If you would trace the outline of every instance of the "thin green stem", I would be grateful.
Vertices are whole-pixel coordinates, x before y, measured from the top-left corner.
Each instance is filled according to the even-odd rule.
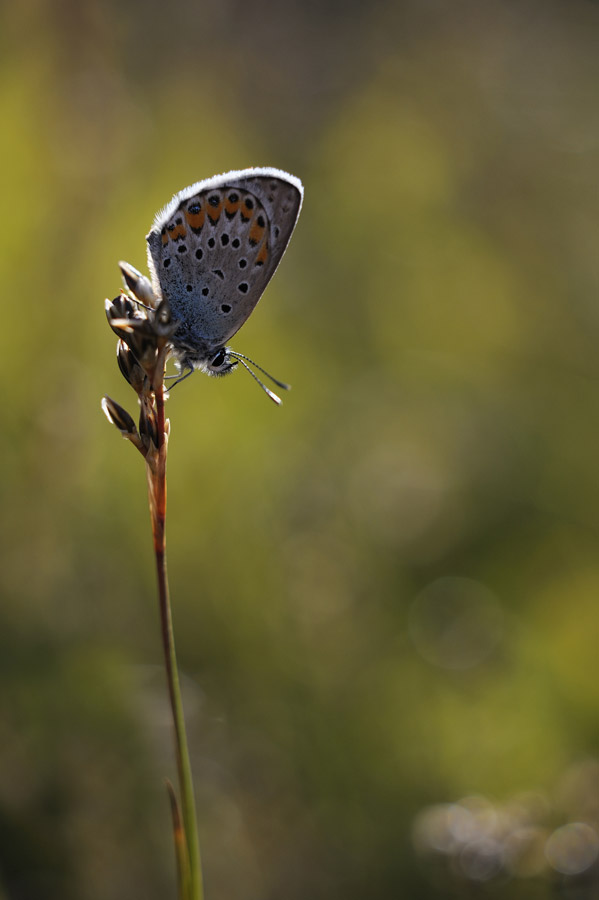
[[[165,430],[164,398],[162,382],[156,391],[157,428],[160,444],[154,460],[157,465],[148,465],[147,469],[158,586],[159,607],[163,648],[168,688],[174,727],[175,745],[182,816],[189,863],[188,880],[183,872],[184,896],[190,900],[204,900],[203,887],[193,784],[177,665],[166,563],[166,462],[167,440]]]
[[[173,786],[167,778],[166,785],[171,805],[171,811],[173,830],[173,838],[175,855],[177,864],[178,882],[178,894],[179,900],[185,900],[190,896],[191,890],[191,884],[189,862],[186,839],[178,801]]]

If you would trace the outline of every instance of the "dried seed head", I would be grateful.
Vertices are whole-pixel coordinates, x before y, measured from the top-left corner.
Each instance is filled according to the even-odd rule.
[[[105,301],[106,313],[110,326],[115,333],[130,349],[139,364],[147,373],[151,372],[155,364],[160,342],[164,345],[164,340],[154,327],[153,322],[155,317],[152,311],[150,320],[145,309],[139,307],[125,295],[121,295],[112,301]]]
[[[102,408],[109,421],[112,422],[125,437],[138,436],[138,432],[134,421],[130,414],[121,406],[109,397],[105,396],[102,400]]]
[[[125,342],[120,338],[117,345],[117,361],[121,372],[124,377],[139,395],[144,389],[147,378],[145,371],[139,364],[134,354]]]
[[[177,329],[179,325],[179,321],[173,321],[171,309],[168,301],[162,300],[154,312],[154,326],[158,334],[165,339],[170,339]]]
[[[120,295],[112,301],[106,300],[105,307],[108,321],[115,334],[128,346],[139,365],[143,368],[144,372],[152,379],[159,351],[163,350],[178,327],[178,323],[173,323],[170,308],[167,302],[163,301],[154,309],[143,307],[124,294]],[[121,368],[124,377],[129,380],[128,368]]]
[[[129,294],[122,292],[115,299],[106,301],[105,308],[107,319],[111,328],[118,338],[117,351],[117,362],[122,375],[137,393],[140,407],[139,432],[132,418],[123,408],[107,397],[103,401],[104,412],[120,431],[134,443],[147,460],[154,459],[159,448],[163,446],[168,436],[168,425],[164,423],[158,428],[157,408],[161,408],[166,396],[164,392],[164,367],[172,347],[170,342],[179,322],[173,322],[170,305],[155,295],[148,279],[127,263],[121,263],[120,267]]]
[[[113,301],[105,300],[106,313],[110,320],[122,318],[125,319],[131,319],[135,318],[139,310],[139,305],[124,293],[120,293]]]
[[[107,299],[105,302],[105,309],[107,318],[110,326],[117,336],[123,338],[133,333],[136,328],[143,327],[147,321],[147,317],[144,311],[138,306],[128,297],[124,294],[121,294],[112,301]]]
[[[144,446],[148,449],[157,449],[160,443],[155,409],[153,405],[144,398],[140,398],[140,406],[139,433]]]
[[[154,308],[158,305],[159,299],[155,294],[149,280],[129,263],[122,261],[119,264],[125,285],[140,302]]]

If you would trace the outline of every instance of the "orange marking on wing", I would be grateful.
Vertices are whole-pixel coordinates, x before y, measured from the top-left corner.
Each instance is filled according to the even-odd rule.
[[[243,203],[240,202],[240,212],[241,218],[244,223],[250,221],[253,211],[253,202],[251,198],[246,192],[242,197]],[[246,203],[247,203],[249,199],[250,207],[247,207]]]
[[[255,245],[259,243],[262,239],[265,231],[265,225],[260,225],[256,218],[252,223],[249,233],[248,238],[251,244]]]
[[[166,232],[162,234],[162,245],[165,246],[168,244],[169,237],[167,233]]]
[[[236,202],[231,202],[227,196],[224,206],[225,212],[229,215],[234,215],[239,209],[240,204],[240,200],[238,198]]]
[[[268,260],[269,255],[268,250],[268,242],[265,240],[256,258],[255,265],[261,265],[265,264]]]
[[[171,236],[172,240],[177,240],[181,238],[185,237],[187,232],[185,226],[182,224],[178,224],[175,228]]]
[[[198,213],[192,213],[188,211],[185,212],[185,216],[188,223],[192,229],[199,230],[203,227],[205,220],[205,210],[201,209]]]
[[[206,208],[208,216],[212,223],[215,224],[217,223],[220,217],[223,207],[223,202],[222,198],[217,206],[211,206],[209,203]]]

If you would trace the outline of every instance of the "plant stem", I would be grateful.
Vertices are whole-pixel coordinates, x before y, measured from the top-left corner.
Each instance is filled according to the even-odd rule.
[[[184,896],[190,900],[203,900],[203,888],[193,784],[177,665],[166,563],[166,469],[167,441],[162,378],[156,390],[156,412],[159,446],[151,464],[149,455],[147,459],[147,472],[154,547],[156,562],[161,630],[167,680],[174,728],[176,757],[183,823],[189,863],[188,873],[180,873],[183,883]]]

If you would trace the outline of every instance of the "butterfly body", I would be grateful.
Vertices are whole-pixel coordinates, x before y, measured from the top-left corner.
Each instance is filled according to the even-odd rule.
[[[229,173],[199,182],[179,192],[157,216],[147,237],[149,266],[155,295],[167,301],[178,327],[172,339],[173,351],[181,370],[200,369],[210,374],[225,374],[238,364],[225,345],[249,317],[278,265],[287,246],[301,209],[303,188],[299,179],[280,170],[271,168],[254,168]]]

